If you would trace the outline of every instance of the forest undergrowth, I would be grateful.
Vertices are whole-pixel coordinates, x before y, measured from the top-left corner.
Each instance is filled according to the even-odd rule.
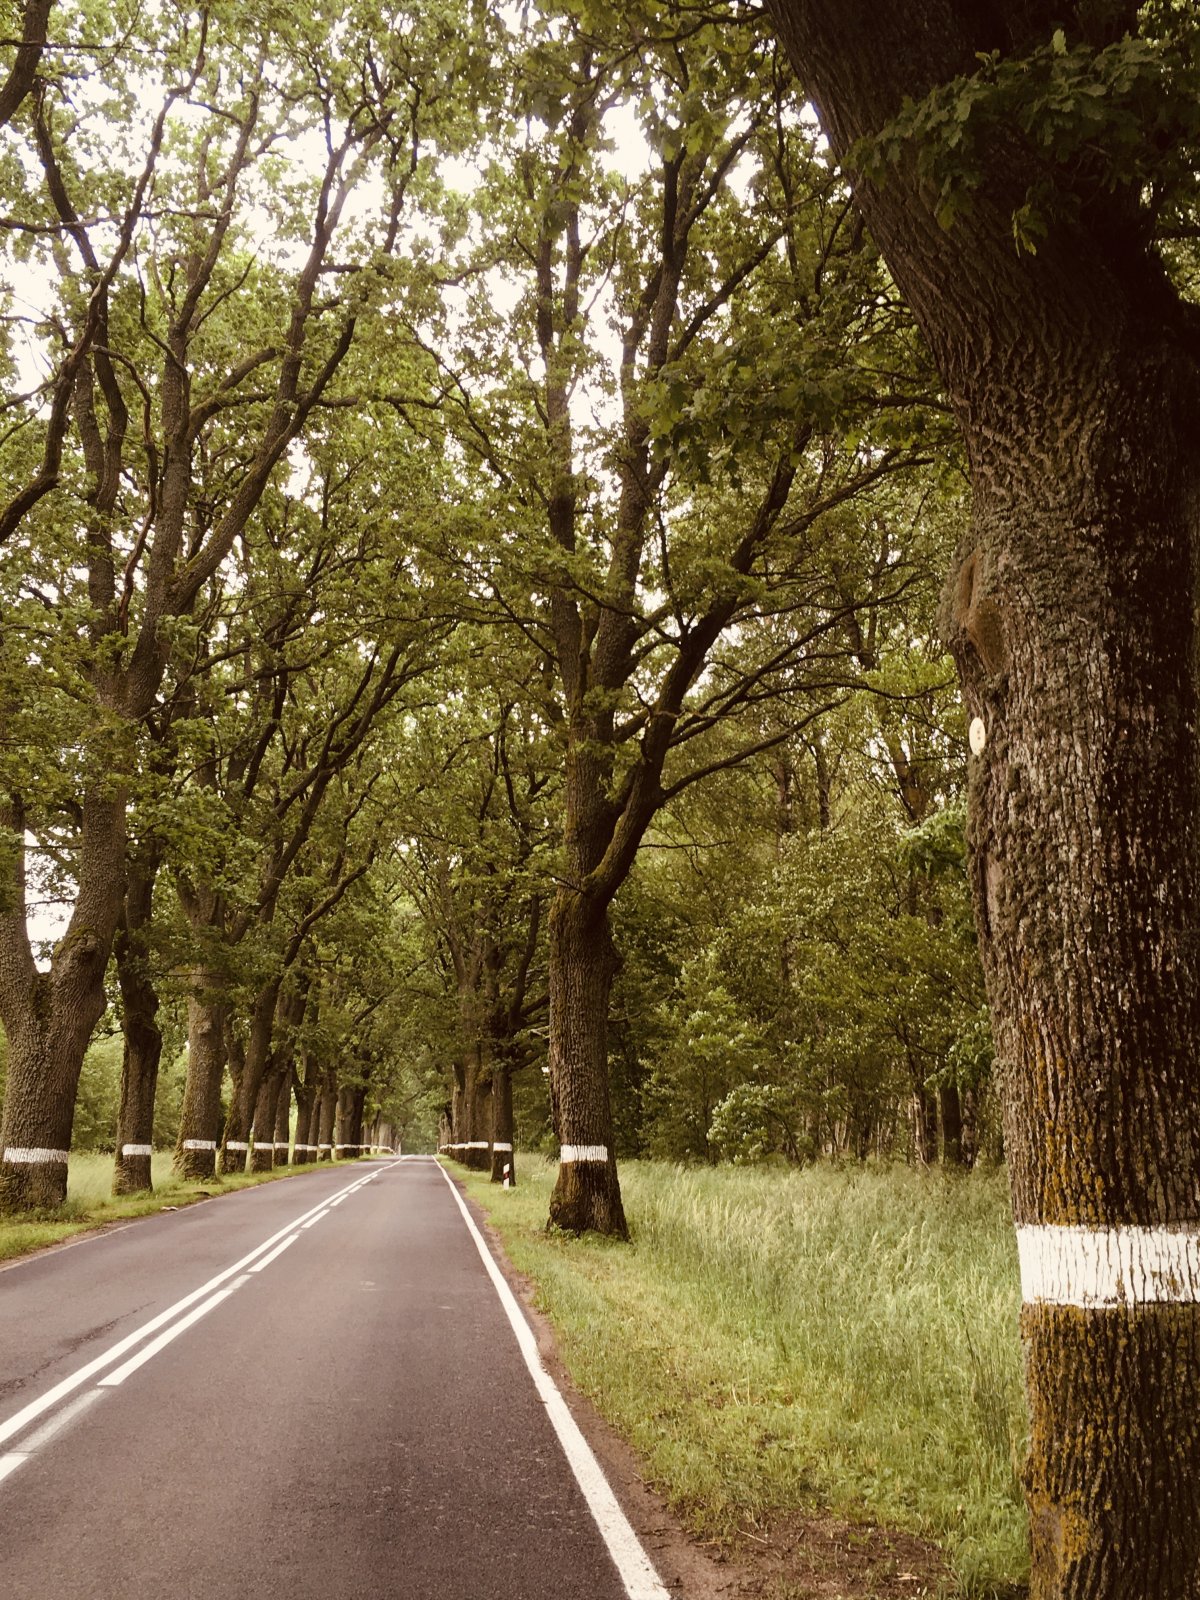
[[[683,1168],[655,1162],[623,1162],[622,1185],[633,1245],[545,1232],[544,1219],[556,1168],[540,1160],[525,1160],[517,1189],[505,1192],[472,1173],[468,1190],[484,1205],[517,1269],[531,1278],[575,1383],[642,1456],[648,1477],[696,1533],[725,1540],[789,1512],[811,1508],[922,1535],[942,1545],[963,1597],[1009,1594],[1027,1575],[1027,1533],[1019,1477],[1026,1442],[1017,1323],[1019,1295],[1016,1252],[1003,1172],[957,1176],[898,1168]]]

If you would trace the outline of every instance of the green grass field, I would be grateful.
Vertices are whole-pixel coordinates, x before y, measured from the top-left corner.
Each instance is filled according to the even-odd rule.
[[[924,1535],[943,1546],[964,1597],[1003,1593],[1027,1577],[1026,1528],[1018,1477],[1025,1442],[1017,1321],[1019,1298],[1016,1253],[1003,1175],[982,1172],[966,1177],[893,1169],[684,1169],[648,1162],[626,1163],[620,1173],[633,1246],[546,1234],[544,1224],[555,1168],[528,1158],[520,1167],[521,1187],[507,1193],[470,1174],[469,1191],[485,1205],[516,1266],[533,1280],[574,1380],[642,1455],[649,1477],[695,1530],[718,1538],[787,1510],[816,1507]]]
[[[177,1179],[173,1172],[170,1151],[156,1153],[152,1159],[153,1194],[114,1199],[111,1193],[114,1171],[114,1157],[100,1154],[72,1154],[69,1161],[67,1202],[57,1211],[19,1220],[0,1218],[0,1261],[21,1255],[108,1222],[190,1204],[209,1195],[280,1179],[311,1167],[285,1168],[262,1174],[242,1174],[203,1181]]]

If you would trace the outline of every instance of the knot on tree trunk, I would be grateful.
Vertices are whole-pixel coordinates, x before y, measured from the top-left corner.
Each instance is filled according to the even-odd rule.
[[[959,660],[969,650],[982,668],[986,678],[994,678],[1006,671],[1009,663],[1009,652],[1000,608],[989,594],[981,552],[975,547],[951,576],[942,608],[941,627],[947,645]]]

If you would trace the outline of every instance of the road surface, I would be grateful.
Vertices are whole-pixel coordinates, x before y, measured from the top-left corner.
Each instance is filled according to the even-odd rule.
[[[274,1591],[291,1599],[391,1596],[430,1600],[666,1600],[664,1591],[553,1385],[537,1363],[531,1334],[454,1190],[434,1161],[408,1158],[326,1168],[107,1232],[0,1271],[0,1591],[7,1600],[218,1600]]]

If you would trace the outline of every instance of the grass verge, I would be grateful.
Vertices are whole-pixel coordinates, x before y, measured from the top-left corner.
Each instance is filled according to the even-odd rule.
[[[72,1154],[69,1165],[67,1199],[59,1209],[14,1219],[0,1217],[0,1261],[14,1258],[110,1222],[188,1205],[210,1196],[264,1183],[313,1170],[312,1166],[286,1167],[263,1173],[246,1173],[204,1180],[183,1180],[174,1175],[171,1152],[158,1152],[152,1159],[153,1193],[116,1198],[111,1193],[115,1164],[114,1156],[99,1154]]]
[[[1004,1594],[1027,1578],[1026,1525],[1018,1474],[1025,1447],[1018,1333],[1019,1283],[1006,1187],[1002,1175],[951,1176],[898,1169],[683,1169],[644,1161],[622,1165],[622,1185],[633,1245],[546,1233],[544,1226],[555,1167],[527,1158],[519,1169],[521,1187],[507,1192],[470,1173],[467,1186],[494,1222],[516,1267],[533,1281],[573,1380],[643,1457],[649,1477],[696,1533],[722,1539],[791,1511],[815,1508],[924,1535],[943,1546],[964,1597]]]

